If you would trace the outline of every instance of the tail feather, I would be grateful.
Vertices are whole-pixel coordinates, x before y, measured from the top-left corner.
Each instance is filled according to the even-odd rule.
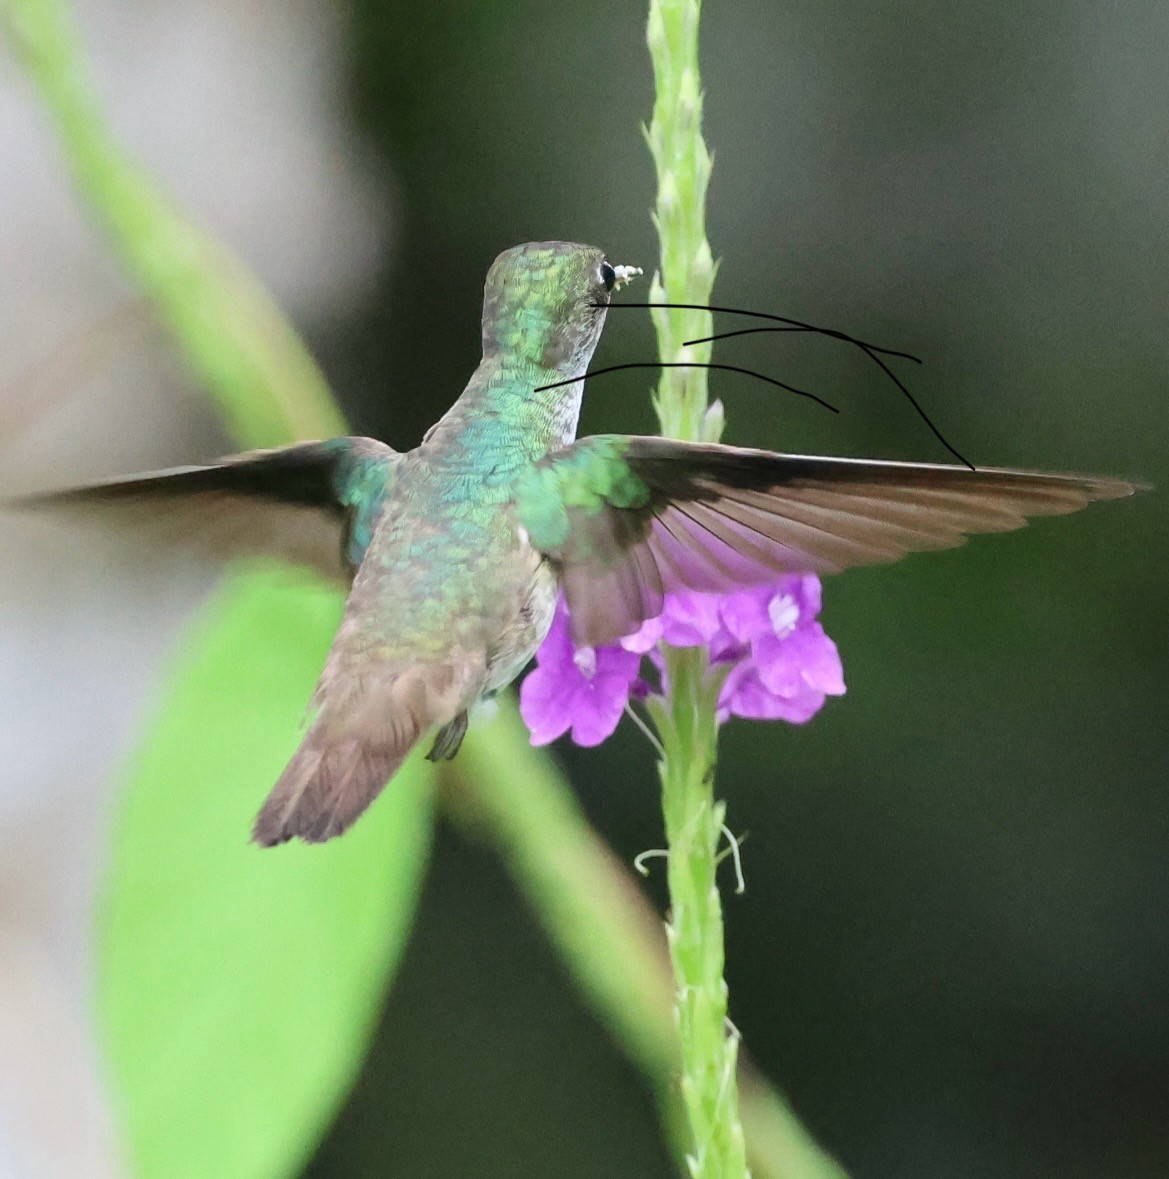
[[[320,733],[314,725],[273,789],[254,822],[253,839],[258,844],[268,848],[296,838],[317,844],[341,834],[361,815],[398,770],[421,733],[413,723],[395,734],[396,740],[375,744],[347,734],[341,741],[331,741],[327,729]]]
[[[260,810],[253,828],[253,841],[267,848],[298,838],[311,843],[323,842],[344,833],[367,808],[396,773],[422,735],[435,726],[448,724],[465,708],[476,681],[474,660],[434,665],[417,665],[395,673],[386,670],[362,675],[346,674],[336,667],[327,667],[315,699],[318,713],[298,749]]]

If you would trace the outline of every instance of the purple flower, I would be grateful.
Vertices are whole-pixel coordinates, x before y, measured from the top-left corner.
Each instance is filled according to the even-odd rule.
[[[574,743],[593,747],[608,738],[617,726],[638,676],[642,656],[617,646],[574,649],[570,633],[567,608],[562,598],[558,604],[550,632],[537,652],[537,666],[523,681],[520,691],[521,713],[530,731],[532,745],[546,745],[571,729]]]
[[[726,679],[720,694],[719,711],[722,722],[732,715],[755,719],[782,719],[803,724],[822,707],[827,696],[844,694],[843,672],[837,648],[817,620],[821,602],[820,580],[813,575],[789,576],[774,586],[738,592],[722,598],[721,620],[745,651]]]
[[[576,744],[597,745],[614,731],[631,696],[642,697],[653,691],[640,676],[642,657],[646,654],[664,677],[664,665],[657,648],[661,642],[677,647],[706,647],[712,663],[729,667],[719,696],[718,719],[722,724],[732,716],[804,723],[820,710],[828,696],[845,692],[839,653],[817,619],[821,604],[821,584],[815,575],[791,575],[769,586],[723,594],[683,592],[666,595],[662,614],[616,644],[599,648],[573,649],[566,605],[560,601],[550,633],[537,654],[537,667],[522,683],[520,705],[534,744],[546,744],[571,729]]]

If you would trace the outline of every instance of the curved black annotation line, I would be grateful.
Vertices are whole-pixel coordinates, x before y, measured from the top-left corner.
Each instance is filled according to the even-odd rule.
[[[684,341],[684,346],[706,343],[747,335],[766,333],[807,333],[808,329],[798,326],[768,326],[747,328],[718,333],[713,335],[692,340]]]
[[[833,329],[825,328],[792,318],[746,309],[714,305],[659,303],[623,303],[609,303],[609,307],[664,308],[688,309],[740,315],[768,320],[785,326],[741,329],[685,341],[685,347],[744,335],[777,332],[808,332],[840,340],[856,347],[874,362],[908,400],[916,412],[947,451],[973,472],[976,468],[944,436],[907,387],[880,356],[898,357],[921,365],[921,358],[907,352],[882,347]]]
[[[909,360],[921,365],[922,359],[910,353],[883,347],[851,336],[846,333],[784,316],[728,306],[681,303],[612,302],[607,304],[595,303],[595,307],[606,307],[610,309],[619,307],[703,310],[715,313],[735,314],[787,325],[794,330],[822,335],[882,354]],[[691,344],[706,342],[722,337],[713,336],[698,340],[692,340],[684,343]]]
[[[964,465],[972,471],[976,470],[975,466],[968,460],[944,437],[907,387],[896,375],[888,365],[874,352],[866,348],[861,348],[883,371],[908,400],[917,413],[945,448]]]
[[[884,373],[904,395],[934,435],[949,452],[971,470],[976,469],[942,434],[907,387],[880,357],[879,353],[896,356],[922,363],[918,358],[906,353],[881,348],[853,338],[840,335],[835,337],[849,340],[881,368]],[[800,332],[807,329],[799,326],[780,326],[743,329],[721,333],[699,339],[684,341],[684,346],[688,346],[751,334],[793,332]]]
[[[809,399],[834,413],[840,413],[838,408],[812,393],[746,368],[728,364],[704,362],[655,362],[625,363],[588,371],[582,377],[570,378],[536,387],[533,391],[538,392],[573,384],[577,381],[591,378],[613,372],[635,369],[686,368],[701,368],[739,373],[750,376],[779,388]]]

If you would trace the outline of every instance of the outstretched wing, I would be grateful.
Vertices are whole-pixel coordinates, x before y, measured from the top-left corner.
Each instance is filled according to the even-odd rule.
[[[954,547],[969,533],[1006,531],[1021,527],[1029,516],[1065,514],[1093,501],[1131,495],[1134,485],[1117,479],[924,464],[808,457],[647,437],[604,435],[582,439],[537,463],[521,486],[516,509],[532,544],[559,564],[577,643],[597,645],[615,640],[661,612],[664,593],[684,589],[716,592],[766,582],[787,572],[835,573],[854,566],[895,560],[907,552]]]
[[[392,481],[397,453],[373,438],[340,438],[272,450],[248,452],[210,465],[182,467],[33,496],[9,505],[18,509],[92,515],[132,529],[150,543],[179,546],[220,561],[243,556],[275,556],[348,583],[365,548]]]

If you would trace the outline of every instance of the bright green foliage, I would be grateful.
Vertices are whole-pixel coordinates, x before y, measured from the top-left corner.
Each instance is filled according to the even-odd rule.
[[[328,847],[263,851],[246,843],[253,815],[296,744],[300,720],[340,614],[338,595],[281,584],[269,577],[236,580],[220,593],[185,644],[115,821],[98,945],[98,1022],[127,1153],[136,1177],[269,1178],[297,1173],[350,1088],[410,926],[433,823],[430,765],[411,762],[356,832]],[[230,255],[180,215],[121,150],[101,116],[66,8],[59,0],[0,0],[0,12],[60,134],[66,162],[127,270],[155,300],[184,354],[216,397],[239,442],[254,447],[346,433],[345,425],[305,346],[257,282]]]
[[[99,1018],[105,1051],[116,1080],[123,1128],[135,1175],[171,1179],[267,1177],[296,1174],[331,1120],[365,1054],[368,1038],[409,931],[429,847],[432,818],[432,766],[413,759],[353,833],[326,846],[262,850],[246,842],[253,814],[296,745],[300,718],[339,618],[340,595],[274,573],[234,577],[210,604],[185,643],[134,767],[118,821],[101,922]]]

